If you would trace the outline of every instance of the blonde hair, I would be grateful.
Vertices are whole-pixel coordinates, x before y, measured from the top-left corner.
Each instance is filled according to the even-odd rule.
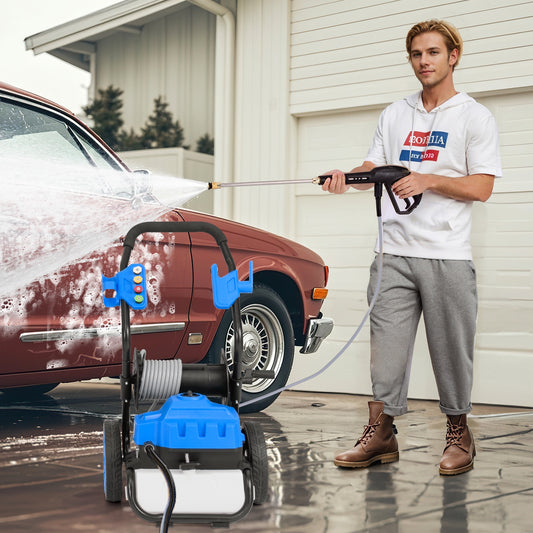
[[[409,31],[406,38],[406,48],[409,60],[410,59],[412,40],[417,36],[423,33],[430,32],[436,32],[442,35],[449,55],[456,48],[458,52],[458,56],[454,68],[458,65],[463,49],[463,41],[459,32],[452,24],[440,20],[432,19],[432,20],[421,22],[413,26]]]

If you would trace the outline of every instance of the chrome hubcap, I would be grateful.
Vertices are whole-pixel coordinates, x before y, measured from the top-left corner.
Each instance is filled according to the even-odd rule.
[[[277,376],[282,365],[284,352],[284,340],[282,327],[276,315],[266,306],[259,304],[252,304],[243,308],[241,312],[243,335],[243,369],[273,370]],[[247,384],[243,384],[243,390],[252,393],[258,393],[263,391],[271,385],[273,379],[258,378]],[[233,321],[227,333],[225,347],[226,357],[231,368],[233,366],[234,338]]]

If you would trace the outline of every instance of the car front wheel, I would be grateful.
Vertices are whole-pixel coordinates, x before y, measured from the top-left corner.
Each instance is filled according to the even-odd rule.
[[[262,411],[278,397],[279,393],[266,397],[262,396],[284,387],[287,382],[292,367],[294,352],[294,334],[289,314],[283,301],[277,293],[268,287],[256,282],[252,294],[242,294],[240,298],[243,335],[243,369],[274,371],[274,378],[256,378],[250,383],[244,383],[241,404],[251,400],[259,399],[239,409],[242,413]],[[231,369],[234,361],[234,331],[231,308],[225,313],[208,354],[208,361],[218,363],[222,350]]]

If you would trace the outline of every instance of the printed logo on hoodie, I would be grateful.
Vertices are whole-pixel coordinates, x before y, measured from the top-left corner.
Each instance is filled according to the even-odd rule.
[[[401,150],[400,161],[412,161],[419,162],[428,160],[437,162],[439,154],[439,149],[428,149],[428,147],[433,146],[437,148],[442,149],[446,147],[448,136],[448,132],[438,131],[424,132],[414,131],[410,131],[404,143],[408,149]],[[424,148],[423,152],[412,148]]]

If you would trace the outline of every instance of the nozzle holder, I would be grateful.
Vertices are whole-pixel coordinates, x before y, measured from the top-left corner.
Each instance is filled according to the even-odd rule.
[[[119,272],[114,276],[110,278],[102,276],[103,296],[104,305],[107,307],[115,307],[120,305],[121,300],[125,301],[133,310],[141,310],[146,308],[147,302],[146,273],[144,265],[140,264],[132,264],[127,268]],[[114,291],[114,296],[108,297],[105,295],[108,290]]]
[[[253,261],[249,261],[249,279],[246,281],[239,281],[238,277],[238,273],[236,269],[221,277],[218,274],[218,267],[215,263],[211,267],[211,276],[213,292],[213,301],[216,308],[221,309],[227,309],[231,307],[241,293],[253,293]]]

